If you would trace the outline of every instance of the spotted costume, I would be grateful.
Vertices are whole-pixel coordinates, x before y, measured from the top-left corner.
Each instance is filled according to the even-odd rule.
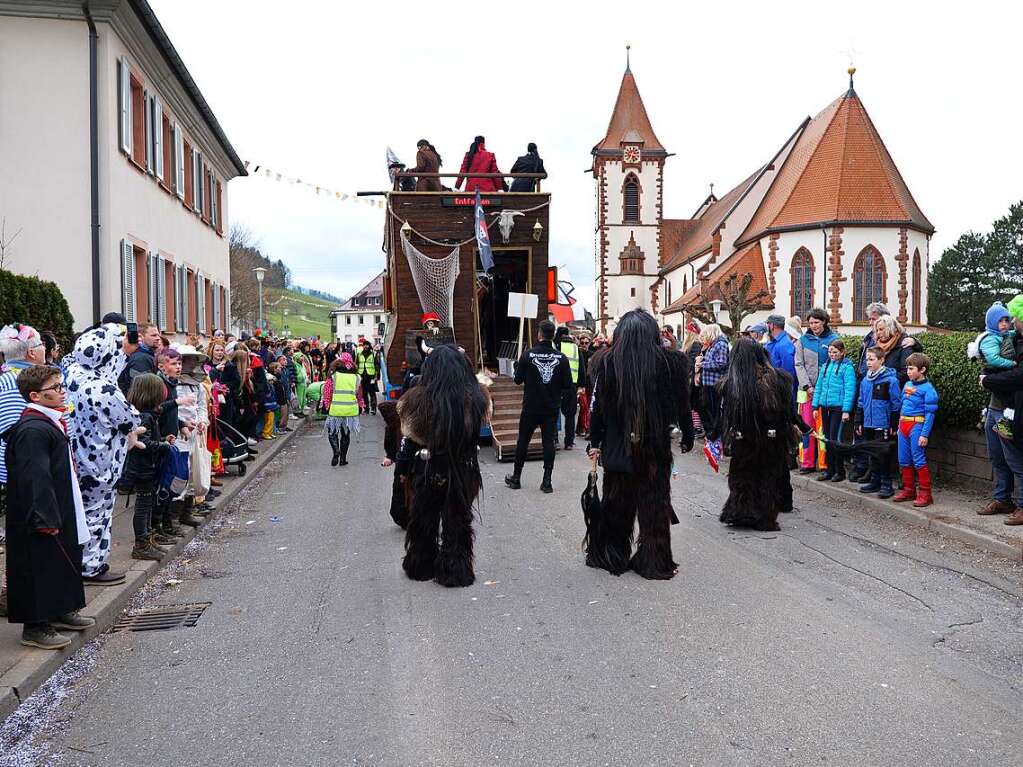
[[[115,485],[122,472],[128,447],[128,435],[139,423],[139,415],[127,401],[117,385],[117,379],[127,361],[121,347],[124,332],[118,325],[107,324],[85,332],[79,337],[71,354],[64,359],[68,402],[73,408],[70,424],[70,432],[90,536],[89,541],[83,547],[83,575],[89,578],[107,571],[111,542],[111,523],[116,494]]]

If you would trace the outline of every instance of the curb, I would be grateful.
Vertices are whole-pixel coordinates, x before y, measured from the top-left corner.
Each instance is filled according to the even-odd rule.
[[[863,507],[873,510],[911,525],[921,526],[999,556],[1015,561],[1023,561],[1023,546],[1008,543],[994,536],[951,522],[938,511],[930,511],[887,501],[828,482],[818,482],[809,477],[792,474],[791,478],[793,487],[849,500],[854,500]]]
[[[110,629],[132,599],[152,576],[164,566],[179,557],[185,547],[206,524],[217,517],[262,470],[296,435],[305,430],[305,424],[301,423],[271,443],[261,442],[257,461],[251,462],[244,477],[235,477],[216,500],[213,513],[208,516],[200,527],[189,530],[185,537],[169,551],[162,561],[133,561],[124,583],[108,587],[87,587],[87,592],[99,590],[81,611],[82,615],[96,618],[96,625],[86,631],[73,633],[74,641],[62,651],[33,650],[0,677],[0,724],[16,710],[18,706],[46,681],[83,646]]]

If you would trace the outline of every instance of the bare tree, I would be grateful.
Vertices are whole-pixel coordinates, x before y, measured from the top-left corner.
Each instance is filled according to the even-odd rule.
[[[19,228],[9,239],[6,235],[6,217],[0,220],[0,269],[5,269],[5,262],[10,246],[24,230]]]
[[[717,283],[701,293],[700,302],[686,306],[686,311],[704,324],[716,322],[720,323],[720,319],[716,319],[711,304],[711,300],[720,300],[728,315],[729,325],[722,328],[727,334],[732,335],[740,330],[743,319],[764,307],[764,300],[770,298],[770,293],[763,289],[754,294],[750,294],[753,279],[753,275],[748,272],[741,276],[736,273]]]

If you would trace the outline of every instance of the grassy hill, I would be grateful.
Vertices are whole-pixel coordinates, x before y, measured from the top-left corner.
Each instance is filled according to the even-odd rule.
[[[268,324],[274,334],[280,334],[285,326],[283,311],[288,310],[287,324],[293,337],[306,337],[320,335],[325,341],[330,339],[330,320],[329,313],[336,305],[330,302],[290,290],[266,289],[264,293],[264,310]]]

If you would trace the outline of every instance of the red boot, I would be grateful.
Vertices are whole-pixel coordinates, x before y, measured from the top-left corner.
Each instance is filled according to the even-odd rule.
[[[914,468],[911,466],[903,466],[901,469],[903,488],[891,499],[896,502],[903,502],[913,500],[917,497],[916,492],[916,482]]]
[[[929,469],[926,465],[917,469],[919,480],[919,485],[913,506],[919,508],[928,506],[933,503],[932,490],[932,483]]]

